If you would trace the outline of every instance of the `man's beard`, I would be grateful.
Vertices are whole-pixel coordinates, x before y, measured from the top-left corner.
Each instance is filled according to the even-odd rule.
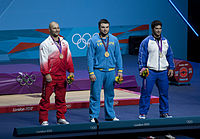
[[[53,33],[53,37],[58,37],[60,35],[54,34]]]
[[[160,35],[162,34],[158,35],[155,33],[153,33],[153,36],[156,38],[160,38],[162,36]]]
[[[100,34],[103,38],[104,37],[109,34],[107,33],[109,32],[106,33],[100,32]]]

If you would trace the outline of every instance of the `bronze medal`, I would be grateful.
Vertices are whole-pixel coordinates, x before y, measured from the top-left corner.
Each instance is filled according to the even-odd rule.
[[[109,57],[109,52],[107,50],[104,55],[106,56],[104,57]]]
[[[63,57],[63,54],[61,54],[59,55],[60,59],[63,59],[64,55]]]

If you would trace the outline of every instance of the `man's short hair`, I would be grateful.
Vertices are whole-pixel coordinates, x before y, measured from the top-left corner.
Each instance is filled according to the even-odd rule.
[[[105,23],[110,25],[110,22],[106,19],[102,19],[98,22],[98,26],[99,28],[101,24],[104,23]]]
[[[154,20],[151,24],[151,28],[154,29],[156,25],[157,27],[159,24],[162,28],[162,24],[161,21],[157,20]]]

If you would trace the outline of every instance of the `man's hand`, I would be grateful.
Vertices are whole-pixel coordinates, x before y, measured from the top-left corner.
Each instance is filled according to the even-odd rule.
[[[115,76],[115,81],[117,84],[121,84],[123,81],[123,74],[120,72],[119,71],[116,77]]]
[[[143,79],[144,78],[148,77],[149,73],[149,69],[147,68],[142,68],[140,71],[140,75]]]
[[[168,75],[170,79],[173,75],[173,70],[170,69],[168,72]]]
[[[142,76],[142,74],[145,70],[147,68],[143,68],[141,69],[139,74]]]
[[[123,78],[123,74],[120,72],[119,71],[117,76],[120,78]]]
[[[49,74],[45,75],[45,77],[47,82],[51,82],[52,80],[52,78],[50,74]]]
[[[90,75],[89,77],[92,82],[96,81],[96,76],[93,74],[94,75]]]
[[[74,80],[74,73],[70,72],[69,75],[66,80],[69,85],[71,85]]]
[[[70,72],[69,75],[70,76],[74,76],[74,73]]]

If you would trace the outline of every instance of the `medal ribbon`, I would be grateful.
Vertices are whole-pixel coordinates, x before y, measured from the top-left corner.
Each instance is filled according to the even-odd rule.
[[[55,41],[53,37],[52,38],[53,40],[59,50],[60,54],[62,54],[62,47],[61,42],[59,36],[58,39],[58,43]]]
[[[156,41],[159,48],[159,50],[162,54],[162,39],[160,38],[161,45],[159,45],[159,41],[157,39]]]
[[[102,41],[106,52],[108,51],[109,40],[109,36],[106,38],[108,38],[107,42],[107,46],[106,47],[105,43],[101,37],[100,37]]]

